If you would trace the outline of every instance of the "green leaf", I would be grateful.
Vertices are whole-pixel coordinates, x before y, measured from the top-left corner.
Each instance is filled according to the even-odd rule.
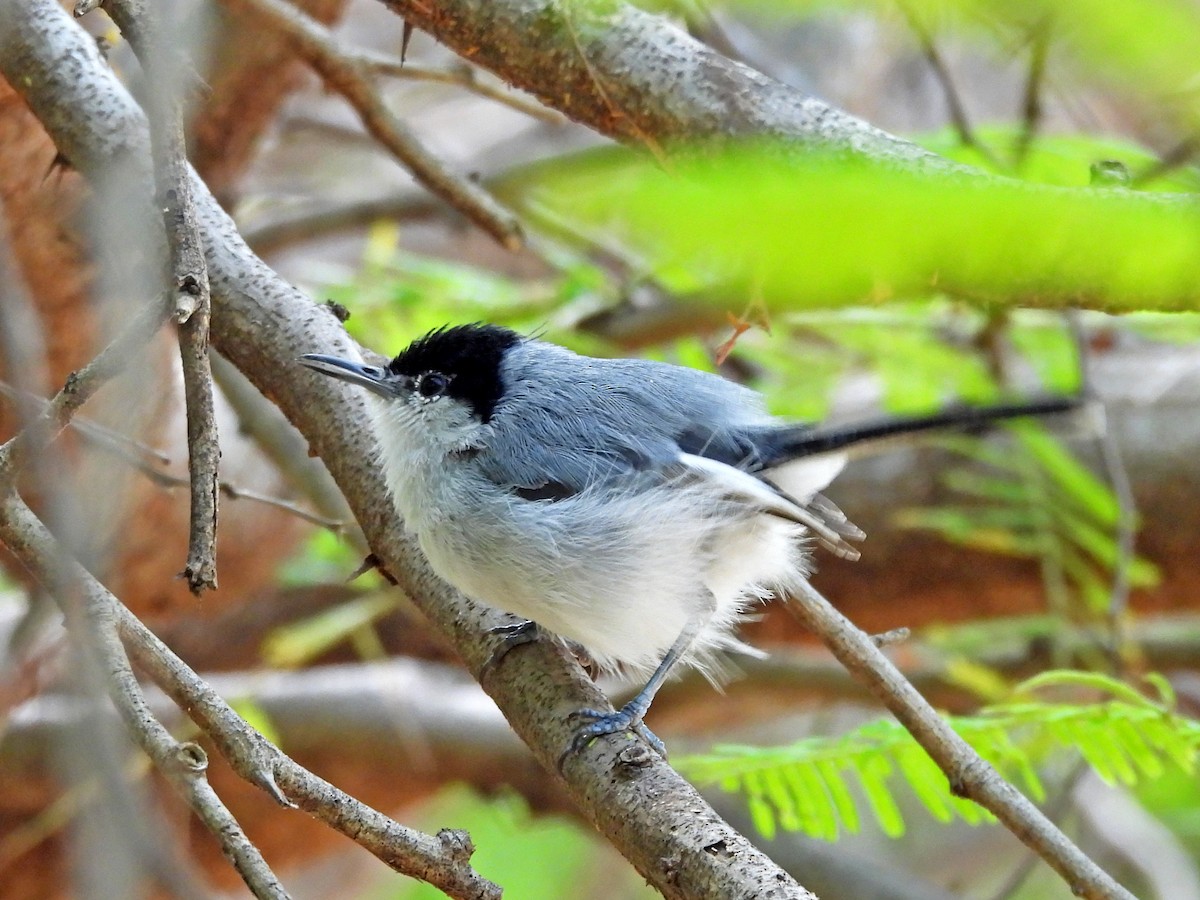
[[[820,777],[833,803],[843,827],[849,834],[857,834],[860,827],[858,813],[852,797],[835,764],[827,760],[815,762],[814,770]]]
[[[1013,688],[1013,697],[1018,698],[1029,697],[1041,690],[1064,687],[1083,688],[1108,694],[1131,705],[1140,705],[1149,709],[1158,710],[1158,706],[1135,689],[1122,681],[1106,674],[1088,671],[1060,669],[1040,673],[1021,682]]]
[[[955,817],[945,785],[946,776],[927,755],[919,751],[910,751],[897,754],[898,764],[910,787],[925,807],[935,819],[944,823],[949,822]]]
[[[585,220],[619,226],[628,245],[639,247],[661,267],[677,264],[712,273],[712,280],[760,296],[776,310],[925,297],[934,292],[961,297],[1064,307],[1086,300],[1089,308],[1114,310],[1195,310],[1200,296],[1200,267],[1193,248],[1200,244],[1200,212],[1132,191],[1036,187],[994,178],[933,176],[857,159],[790,153],[781,147],[756,145],[692,158],[676,156],[670,173],[638,155],[615,153],[563,167],[544,182],[545,202]]]
[[[776,815],[764,795],[762,776],[756,772],[748,772],[743,777],[743,788],[745,792],[752,823],[757,831],[768,840],[774,839],[776,831]]]
[[[857,761],[855,769],[869,805],[881,829],[887,836],[895,838],[903,835],[905,831],[902,815],[891,794],[886,783],[887,776],[892,772],[892,765],[885,756],[870,756]]]
[[[862,796],[883,832],[896,837],[905,830],[894,792],[894,782],[904,781],[934,817],[943,822],[954,814],[971,823],[991,821],[991,815],[976,804],[950,795],[946,779],[897,722],[887,719],[869,723],[846,735],[826,738],[807,738],[791,746],[764,749],[724,746],[705,756],[677,759],[677,768],[698,782],[740,786],[758,828],[770,836],[779,827],[796,827],[810,835],[833,840],[840,826],[852,834],[860,824],[858,808],[846,781],[852,772],[862,787]],[[1096,690],[1121,699],[1089,704],[1053,703],[1022,699],[989,707],[977,716],[950,718],[951,725],[1007,778],[1018,780],[1036,801],[1045,801],[1046,793],[1037,768],[1075,750],[1107,781],[1132,784],[1167,771],[1167,762],[1186,772],[1193,772],[1200,739],[1200,723],[1168,713],[1115,678],[1070,670],[1046,673],[1025,682],[1018,699],[1048,687]]]
[[[308,662],[347,640],[360,640],[360,631],[396,608],[397,599],[394,594],[369,594],[338,605],[307,618],[273,630],[263,643],[262,653],[265,661],[270,665],[282,668],[297,667]]]
[[[807,822],[807,816],[800,815],[800,810],[804,808],[804,795],[789,789],[784,772],[774,769],[766,769],[757,774],[761,790],[765,798],[774,808],[780,827],[786,830],[799,830],[802,818]]]
[[[814,837],[829,841],[837,840],[838,832],[836,813],[821,776],[813,766],[785,766],[784,772],[790,788],[799,801],[804,832]]]
[[[236,713],[252,727],[267,739],[277,746],[281,746],[281,737],[272,720],[263,707],[251,697],[244,696],[229,699],[229,703]]]
[[[1039,465],[1040,470],[1047,474],[1061,493],[1085,511],[1092,518],[1105,525],[1115,526],[1120,515],[1119,505],[1112,491],[1083,465],[1056,440],[1040,428],[1024,423],[1015,423],[1011,429],[1019,435],[1022,444],[1032,455]]]
[[[1112,736],[1145,777],[1152,779],[1160,777],[1165,771],[1162,762],[1149,745],[1142,732],[1130,721],[1123,719],[1116,719],[1112,724]]]
[[[1143,675],[1143,680],[1155,689],[1159,697],[1159,704],[1162,708],[1173,711],[1177,705],[1177,697],[1173,686],[1167,677],[1158,672],[1151,672]]]

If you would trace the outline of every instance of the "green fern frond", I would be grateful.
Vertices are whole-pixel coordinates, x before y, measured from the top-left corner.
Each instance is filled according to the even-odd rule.
[[[707,754],[678,760],[678,769],[699,785],[717,784],[745,795],[755,828],[769,838],[780,828],[828,840],[859,830],[862,814],[867,811],[889,837],[903,834],[905,825],[895,790],[902,782],[937,821],[947,822],[957,818],[973,824],[992,820],[990,814],[971,802],[951,795],[944,775],[907,732],[896,721],[880,719],[839,737],[812,737],[780,749],[722,745]],[[1047,795],[1037,771],[1041,765],[1074,749],[1105,782],[1129,785],[1160,776],[1169,765],[1193,772],[1200,740],[1200,724],[1171,712],[1112,680],[1083,673],[1055,673],[1055,677],[1032,679],[1021,687],[1022,698],[1054,684],[1098,688],[1119,699],[1085,705],[1022,700],[989,708],[975,716],[949,719],[953,728],[1005,777],[1040,802]]]
[[[1120,516],[1119,505],[1112,491],[1037,424],[1016,422],[1011,427],[1017,452],[969,438],[951,436],[942,441],[945,447],[987,468],[958,469],[947,474],[943,482],[969,503],[903,511],[896,517],[899,526],[934,531],[948,541],[992,553],[1040,560],[1045,570],[1055,571],[1072,590],[1081,608],[1095,614],[1107,611],[1111,598],[1111,575],[1120,555],[1115,534]],[[1143,558],[1131,560],[1127,573],[1132,587],[1152,586],[1159,576],[1155,566]]]

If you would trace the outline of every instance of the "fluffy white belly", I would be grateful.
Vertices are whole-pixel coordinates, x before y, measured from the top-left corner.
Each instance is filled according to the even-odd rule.
[[[657,497],[639,505],[634,516],[580,498],[535,504],[517,500],[498,514],[431,520],[419,531],[420,544],[436,572],[473,599],[535,621],[548,630],[583,645],[602,667],[643,673],[651,672],[691,621],[707,619],[686,660],[709,672],[722,650],[748,650],[736,637],[736,628],[750,606],[802,577],[802,528],[769,515],[699,515],[697,503]]]

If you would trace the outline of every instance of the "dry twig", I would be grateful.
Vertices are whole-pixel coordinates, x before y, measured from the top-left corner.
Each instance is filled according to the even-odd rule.
[[[184,133],[183,94],[189,70],[182,54],[175,49],[175,39],[161,21],[162,10],[140,0],[103,0],[107,10],[130,41],[147,76],[151,146],[155,182],[167,244],[172,295],[183,374],[187,424],[191,497],[189,545],[183,576],[194,594],[217,587],[216,536],[218,509],[218,469],[220,454],[212,380],[208,355],[210,311],[210,292],[207,268],[197,226]]]
[[[147,343],[167,320],[170,312],[165,302],[157,300],[135,315],[127,327],[85,367],[71,374],[63,387],[47,404],[42,414],[0,448],[0,489],[10,486],[17,472],[29,459],[38,455],[70,422],[76,411],[93,396],[99,388],[123,369],[129,357]]]
[[[321,76],[329,87],[341,94],[356,109],[369,133],[401,161],[419,181],[510,250],[517,250],[524,244],[520,226],[515,216],[479,185],[450,171],[444,163],[424,148],[404,124],[391,112],[369,80],[369,68],[357,58],[343,54],[325,28],[296,8],[280,0],[223,0],[231,8],[254,17],[288,39],[294,48]]]
[[[806,585],[791,607],[799,620],[826,644],[840,662],[885,705],[946,774],[953,794],[973,800],[993,814],[1017,837],[1057,871],[1076,895],[1089,898],[1114,898],[1134,900],[1133,896],[1079,849],[1049,818],[994,770],[938,714],[865,633],[858,629],[810,585]]]

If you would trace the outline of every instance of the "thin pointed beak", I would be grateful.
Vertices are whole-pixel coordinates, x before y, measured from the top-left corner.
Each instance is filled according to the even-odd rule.
[[[298,359],[299,363],[313,370],[364,388],[384,398],[391,399],[397,397],[403,384],[383,368],[323,354],[305,354]]]

